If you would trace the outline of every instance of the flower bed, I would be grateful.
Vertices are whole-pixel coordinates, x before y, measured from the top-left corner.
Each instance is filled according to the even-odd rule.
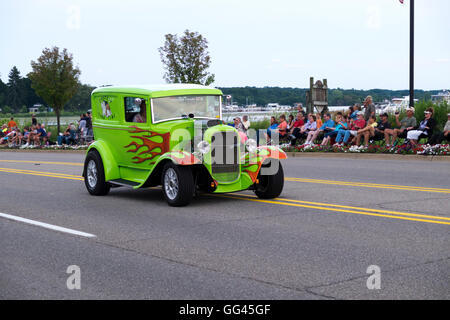
[[[384,154],[406,154],[429,155],[450,155],[450,145],[418,145],[414,148],[409,148],[405,145],[401,145],[393,147],[389,147],[376,145],[371,145],[367,148],[363,146],[360,147],[356,146],[324,146],[316,145],[318,146],[304,145],[295,146],[285,145],[281,145],[282,150],[286,152],[321,152],[344,153],[361,153]]]
[[[16,150],[66,150],[87,150],[88,146],[86,145],[53,145],[33,146],[28,146],[27,148],[23,148],[23,149],[17,146],[10,146],[6,145],[1,147],[3,148],[1,149]]]

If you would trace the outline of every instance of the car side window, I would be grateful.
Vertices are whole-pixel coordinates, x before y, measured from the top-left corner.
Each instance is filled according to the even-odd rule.
[[[146,100],[142,98],[138,97],[125,97],[124,99],[125,117],[125,121],[127,122],[140,123],[146,123],[147,121],[146,110]]]

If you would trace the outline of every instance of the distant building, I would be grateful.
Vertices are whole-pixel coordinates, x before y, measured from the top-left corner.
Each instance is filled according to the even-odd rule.
[[[39,113],[39,107],[35,107],[35,105],[33,107],[29,107],[28,109],[30,114],[31,113],[33,114]]]
[[[432,102],[435,104],[439,104],[443,102],[447,102],[447,104],[450,104],[450,91],[444,91],[442,92],[441,92],[436,95],[432,95],[431,98]]]

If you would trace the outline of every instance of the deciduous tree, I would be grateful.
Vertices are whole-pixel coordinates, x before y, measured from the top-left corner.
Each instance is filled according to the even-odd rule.
[[[80,72],[79,68],[73,65],[73,56],[65,48],[60,52],[59,47],[53,47],[52,49],[46,48],[43,51],[41,56],[36,61],[31,61],[32,71],[28,75],[32,82],[32,86],[36,93],[46,101],[47,105],[53,108],[57,117],[57,129],[60,133],[60,115],[64,106],[72,97],[77,91],[79,84],[79,78]]]
[[[168,82],[173,83],[192,83],[205,85],[209,85],[214,82],[214,74],[211,74],[207,71],[210,65],[211,61],[208,50],[208,41],[202,35],[197,32],[191,32],[185,29],[183,36],[179,37],[175,34],[166,34],[164,46],[159,48],[160,57],[165,69],[164,79]]]

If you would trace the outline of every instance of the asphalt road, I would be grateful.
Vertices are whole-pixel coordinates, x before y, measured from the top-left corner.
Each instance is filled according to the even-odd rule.
[[[265,202],[252,197],[251,191],[224,196],[199,195],[187,208],[168,208],[159,189],[134,190],[123,188],[113,189],[107,197],[91,197],[80,179],[84,155],[71,153],[0,152],[0,274],[0,299],[450,299],[450,162],[299,158],[283,161],[286,179],[284,191],[280,199]],[[90,238],[9,219],[7,215],[25,218],[37,223],[45,223],[95,235]],[[67,268],[72,265],[79,266],[81,289],[67,289]],[[380,268],[380,289],[369,289],[367,268],[374,265]]]

